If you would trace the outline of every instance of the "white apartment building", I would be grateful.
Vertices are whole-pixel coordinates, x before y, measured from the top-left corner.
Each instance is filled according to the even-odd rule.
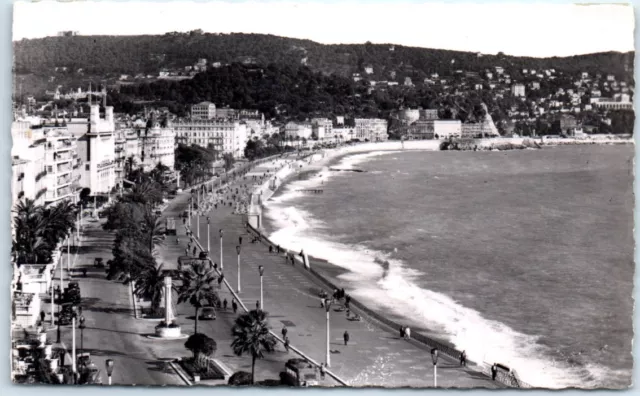
[[[242,158],[248,137],[247,126],[239,121],[216,120],[186,119],[177,122],[172,125],[175,132],[175,141],[182,144],[191,145],[195,144],[202,147],[210,147],[222,154],[231,153],[236,158]]]
[[[387,129],[388,127],[387,121],[382,119],[361,119],[355,118],[355,139],[373,141],[386,141],[388,137]]]
[[[208,102],[202,102],[191,106],[191,117],[195,119],[211,119],[216,118],[216,107],[214,103]]]
[[[285,134],[286,138],[301,138],[310,139],[312,134],[312,125],[309,123],[300,123],[290,122],[285,125]]]
[[[105,118],[100,118],[100,107],[97,103],[90,106],[90,116],[89,121],[75,120],[69,128],[77,138],[78,154],[83,164],[80,168],[80,187],[89,187],[92,195],[100,195],[109,194],[116,185],[115,124],[112,106],[105,106]]]
[[[46,175],[44,179],[47,190],[45,194],[45,204],[54,204],[62,200],[75,200],[81,189],[80,182],[80,169],[81,163],[77,151],[77,143],[76,139],[66,127],[43,127],[45,155],[45,167]]]
[[[525,95],[525,85],[523,84],[514,84],[512,87],[512,94],[515,96],[524,97]]]
[[[44,177],[46,176],[45,165],[45,153],[44,134],[42,128],[32,127],[31,123],[27,121],[16,121],[12,123],[11,132],[13,143],[11,150],[12,160],[12,206],[23,199],[29,199],[34,200],[37,205],[44,204],[44,194],[47,192]],[[12,211],[12,220],[14,215]]]
[[[314,118],[311,120],[312,128],[312,134],[316,136],[320,140],[333,137],[333,123],[330,119],[326,118]]]

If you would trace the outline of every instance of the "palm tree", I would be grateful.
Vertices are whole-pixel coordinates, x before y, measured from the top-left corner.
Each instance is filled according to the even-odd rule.
[[[166,229],[160,217],[152,213],[151,209],[147,207],[142,224],[141,230],[144,236],[145,242],[152,256],[155,252],[155,248],[164,244],[164,237]]]
[[[231,345],[234,352],[237,356],[241,356],[246,353],[250,353],[252,358],[251,384],[254,384],[255,360],[264,358],[264,352],[273,352],[275,348],[276,340],[269,332],[267,319],[268,313],[262,310],[253,310],[238,317],[232,329],[232,334],[234,339]]]
[[[161,264],[157,266],[148,266],[137,276],[134,292],[137,297],[150,300],[153,313],[157,312],[161,304],[165,288],[164,283],[164,274],[163,265]]]
[[[35,205],[34,200],[26,199],[17,204],[14,210],[16,214],[14,221],[15,238],[12,244],[12,251],[16,260],[17,264],[47,262],[51,254],[51,249],[44,237],[44,232],[46,222],[42,215],[42,207]]]
[[[120,199],[126,203],[138,203],[146,205],[158,203],[162,201],[162,193],[157,184],[152,182],[145,181],[145,182],[134,185],[132,189],[125,195]]]
[[[52,247],[56,246],[61,241],[65,238],[68,237],[75,228],[76,217],[77,209],[76,205],[67,201],[62,201],[56,205],[42,210],[42,216],[46,223],[45,228],[45,238]]]
[[[180,274],[182,285],[179,290],[178,304],[187,301],[195,308],[195,325],[194,334],[197,333],[199,309],[205,305],[216,306],[218,300],[218,296],[214,289],[214,285],[216,278],[215,270],[203,261],[197,261],[191,266],[183,270]]]

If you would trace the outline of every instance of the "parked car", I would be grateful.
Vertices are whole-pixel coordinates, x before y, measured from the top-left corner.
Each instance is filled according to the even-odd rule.
[[[214,308],[212,307],[203,307],[199,319],[208,320],[215,320],[216,318],[216,313]]]
[[[208,251],[201,251],[199,254],[199,259],[201,260],[205,260],[209,258],[209,254]]]

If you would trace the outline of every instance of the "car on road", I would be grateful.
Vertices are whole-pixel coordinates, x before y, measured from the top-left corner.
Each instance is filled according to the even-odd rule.
[[[204,320],[215,320],[216,318],[216,313],[214,308],[212,307],[203,307],[199,319]]]

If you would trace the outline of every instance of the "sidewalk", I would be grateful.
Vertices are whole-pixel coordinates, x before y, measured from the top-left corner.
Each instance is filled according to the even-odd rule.
[[[274,253],[270,254],[267,247],[259,243],[251,244],[251,238],[246,232],[242,216],[232,214],[232,208],[219,206],[208,214],[211,219],[211,259],[219,265],[220,243],[218,229],[224,229],[223,245],[225,278],[233,288],[237,287],[237,260],[236,247],[239,235],[243,237],[241,249],[241,299],[248,309],[253,309],[260,297],[260,281],[258,266],[264,265],[264,309],[269,312],[271,328],[278,334],[283,326],[288,326],[291,345],[301,350],[317,362],[324,362],[326,351],[326,310],[320,307],[320,300],[317,294],[321,287],[315,278],[299,265],[286,264],[284,258]],[[346,320],[346,314],[333,311],[330,318],[331,335],[330,339],[331,359],[330,370],[354,386],[417,387],[433,387],[433,367],[429,350],[421,345],[399,339],[398,334],[388,332],[365,320],[358,322]],[[221,312],[216,321],[199,323],[199,330],[215,339],[218,344],[218,357],[234,371],[241,370],[250,371],[251,357],[235,357],[230,351],[231,336],[230,329],[235,316],[232,312]],[[502,387],[483,375],[465,368],[461,368],[452,359],[442,356],[438,365],[438,387]],[[267,355],[267,359],[256,362],[256,380],[275,379],[289,358],[296,357],[293,353],[285,354],[279,344],[279,352]],[[177,267],[177,257],[183,255],[188,239],[185,235],[183,226],[178,228],[180,243],[170,239],[164,250],[166,268]],[[181,304],[178,308],[180,316],[179,321],[185,332],[193,332],[193,307]],[[168,215],[177,217],[189,197],[178,197],[168,210]],[[207,229],[206,218],[200,220],[200,243],[206,248]],[[230,305],[233,296],[224,288],[220,293],[221,299],[227,299]],[[266,164],[250,172],[248,176],[261,175],[266,169]],[[345,330],[349,332],[351,340],[348,346],[344,345],[342,335]],[[192,219],[192,226],[195,235],[196,222]],[[323,386],[334,385],[328,381]]]
[[[183,380],[170,369],[166,369],[163,360],[175,358],[154,341],[144,336],[149,333],[153,333],[155,322],[134,319],[129,287],[115,281],[106,280],[105,268],[93,268],[94,259],[101,256],[105,262],[112,258],[111,252],[114,235],[101,229],[101,222],[86,221],[82,233],[82,244],[72,270],[73,278],[79,283],[82,297],[82,314],[85,318],[84,341],[84,351],[90,353],[93,361],[100,370],[103,383],[108,383],[105,368],[106,359],[114,359],[114,369],[112,379],[114,385],[184,385]],[[71,354],[72,342],[72,329],[70,325],[62,327],[62,343]],[[81,331],[76,328],[76,353],[81,353]],[[83,277],[81,272],[83,268],[87,268],[87,276]],[[67,284],[69,277],[65,274],[64,283]],[[70,362],[70,355],[66,360]],[[57,277],[56,284],[60,281]]]

